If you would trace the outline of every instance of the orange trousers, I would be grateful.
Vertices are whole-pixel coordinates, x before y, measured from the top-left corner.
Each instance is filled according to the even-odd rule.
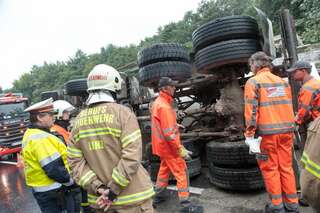
[[[258,163],[264,179],[267,192],[268,192],[273,206],[275,207],[279,207],[283,206],[283,201],[286,206],[297,206],[298,200],[296,190],[295,178],[292,166],[292,157],[293,133],[283,133],[285,134],[266,135],[262,137],[261,146],[260,144],[261,153],[266,154],[269,158],[262,160],[258,159]]]
[[[175,178],[177,182],[178,195],[180,200],[180,201],[187,200],[188,200],[189,196],[189,180],[187,167],[184,159],[180,157],[179,158],[167,159],[165,159],[161,158],[161,162],[157,178],[156,185],[156,191],[161,191],[161,189],[165,189],[168,185],[169,177],[171,172]]]

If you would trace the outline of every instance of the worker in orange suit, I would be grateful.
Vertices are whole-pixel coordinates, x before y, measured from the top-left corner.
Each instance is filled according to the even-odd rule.
[[[257,160],[264,179],[265,185],[271,201],[265,207],[266,212],[274,213],[299,212],[298,201],[296,190],[295,178],[292,166],[292,152],[294,125],[294,117],[290,87],[285,81],[271,72],[272,67],[271,58],[263,52],[257,52],[250,57],[249,62],[250,68],[255,76],[246,81],[244,97],[245,101],[245,114],[246,128],[245,132],[246,142],[249,146],[250,150],[254,150],[256,154]]]
[[[191,152],[185,149],[180,140],[180,136],[176,119],[176,114],[173,105],[173,98],[175,91],[175,87],[178,82],[166,77],[162,77],[159,81],[159,97],[154,102],[151,109],[152,135],[152,150],[154,154],[160,157],[161,162],[158,174],[155,188],[156,194],[154,201],[154,204],[164,200],[161,194],[167,187],[170,174],[171,172],[173,174],[177,181],[178,194],[181,206],[180,212],[191,213],[203,213],[203,207],[192,204],[189,200],[189,179],[185,160],[191,159]]]
[[[296,61],[291,68],[286,71],[292,74],[295,81],[299,81],[303,84],[300,90],[298,98],[298,112],[295,119],[296,124],[300,126],[304,125],[308,126],[313,120],[320,116],[320,82],[314,78],[310,75],[311,71],[311,64],[307,62],[301,61]]]

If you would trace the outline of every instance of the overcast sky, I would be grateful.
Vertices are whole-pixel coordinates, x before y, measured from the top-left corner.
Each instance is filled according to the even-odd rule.
[[[74,55],[78,48],[89,54],[99,52],[101,47],[105,46],[111,43],[117,45],[137,44],[146,37],[154,35],[159,27],[182,19],[185,12],[192,10],[195,11],[201,0],[87,0],[0,0],[0,69],[1,73],[0,82],[0,86],[5,89],[11,87],[14,80],[19,78],[24,73],[30,71],[32,65],[42,65],[44,61],[50,62],[65,61]]]

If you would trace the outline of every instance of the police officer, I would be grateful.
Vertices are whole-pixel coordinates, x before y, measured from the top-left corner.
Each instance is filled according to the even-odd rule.
[[[122,80],[117,70],[110,66],[103,64],[99,64],[89,73],[87,81],[89,96],[87,102],[88,107],[80,112],[75,122],[71,135],[70,145],[68,148],[68,161],[71,168],[73,177],[78,184],[87,190],[89,204],[99,212],[105,211],[115,213],[121,213],[140,212],[153,213],[152,200],[151,198],[154,194],[153,187],[149,176],[141,164],[142,152],[142,145],[140,129],[136,118],[133,112],[128,108],[116,103],[116,92],[120,90]]]
[[[62,186],[70,186],[74,183],[69,173],[66,158],[66,152],[67,150],[65,144],[58,138],[50,133],[50,128],[53,124],[54,120],[53,117],[54,113],[53,109],[52,98],[51,98],[35,104],[27,108],[25,111],[30,113],[30,120],[31,126],[26,131],[23,137],[22,146],[22,154],[24,161],[25,167],[24,171],[27,185],[32,188],[32,192],[40,208],[43,213],[58,213],[62,211],[61,202],[62,202],[60,194],[60,190]]]

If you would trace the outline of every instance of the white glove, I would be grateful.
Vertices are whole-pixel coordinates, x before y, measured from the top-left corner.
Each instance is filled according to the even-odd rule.
[[[246,137],[245,143],[249,146],[249,152],[250,154],[254,154],[261,153],[260,146],[260,142],[261,144],[262,137],[255,138],[253,137]]]
[[[191,160],[192,159],[191,154],[192,156],[192,152],[186,149],[182,146],[179,150],[179,152],[180,156],[186,160]]]

